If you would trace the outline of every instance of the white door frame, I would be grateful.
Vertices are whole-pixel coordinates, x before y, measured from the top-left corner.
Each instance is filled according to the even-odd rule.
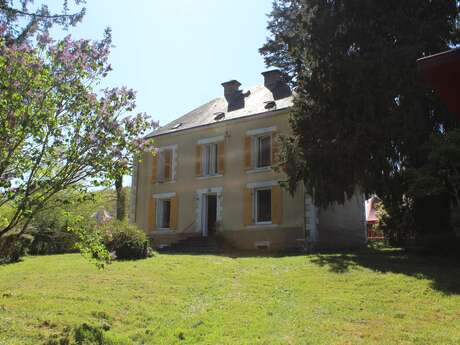
[[[212,188],[200,189],[196,191],[197,202],[196,217],[196,229],[203,235],[201,236],[207,237],[208,233],[207,222],[207,195],[216,195],[217,201],[216,218],[216,222],[222,222],[223,198],[222,196],[223,188],[221,187]]]
[[[216,192],[212,193],[207,193],[203,194],[202,203],[203,203],[202,208],[202,236],[206,238],[209,234],[208,221],[208,197],[214,195],[212,196],[216,196],[216,204],[217,202],[218,196]],[[217,220],[217,204],[216,206],[216,222]]]

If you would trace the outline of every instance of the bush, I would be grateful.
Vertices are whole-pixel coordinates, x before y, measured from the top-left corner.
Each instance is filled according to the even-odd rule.
[[[30,242],[30,238],[26,236],[8,235],[10,236],[6,236],[0,237],[0,264],[4,264],[9,263],[18,262],[22,256],[26,254],[27,248]]]
[[[102,227],[105,239],[105,244],[110,252],[115,252],[117,259],[125,260],[146,258],[150,255],[151,251],[147,237],[145,233],[134,225],[129,223],[116,220],[105,223]]]
[[[76,235],[68,232],[52,229],[40,229],[31,233],[33,239],[30,245],[29,252],[30,255],[48,255],[55,254],[72,253],[78,251],[76,244],[78,239]]]
[[[109,336],[103,326],[93,325],[85,323],[72,328],[68,327],[64,329],[61,335],[56,334],[51,336],[46,343],[46,345],[124,345],[130,343],[124,339],[114,338],[113,336]]]

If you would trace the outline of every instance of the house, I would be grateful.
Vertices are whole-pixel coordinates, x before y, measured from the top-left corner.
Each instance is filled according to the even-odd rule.
[[[305,243],[325,247],[359,246],[366,243],[366,225],[363,194],[357,193],[344,205],[335,205],[327,209],[316,209],[311,197],[305,193],[301,185],[293,196],[279,185],[286,175],[273,169],[278,163],[279,135],[290,133],[289,110],[292,104],[292,93],[279,70],[263,72],[264,84],[245,91],[240,90],[241,85],[236,79],[223,83],[223,96],[216,98],[153,132],[150,136],[154,138],[158,153],[155,157],[146,152],[133,170],[132,207],[131,220],[147,232],[158,248],[192,237],[218,237],[236,248],[247,250],[259,248],[281,250],[302,247]]]
[[[372,197],[365,201],[366,218],[367,226],[367,236],[369,241],[374,240],[384,240],[384,234],[377,228],[378,220],[379,222],[378,213],[378,205],[382,203],[381,199],[374,195]]]
[[[460,118],[460,81],[460,48],[457,48],[422,58],[417,60],[418,66],[422,76],[433,88],[438,94],[443,103],[446,105],[451,112]]]

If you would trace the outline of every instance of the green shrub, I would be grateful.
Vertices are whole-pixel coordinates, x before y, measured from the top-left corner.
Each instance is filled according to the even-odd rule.
[[[52,335],[45,344],[48,345],[124,345],[129,343],[122,339],[117,339],[109,336],[104,329],[104,327],[92,325],[85,323],[72,328],[67,328],[63,330],[62,334],[58,335]]]
[[[11,263],[19,261],[22,256],[26,254],[28,246],[30,242],[30,238],[26,236],[8,235],[10,236],[6,236],[0,237],[0,264]]]
[[[139,259],[148,257],[151,251],[147,237],[145,233],[134,225],[116,220],[105,223],[102,227],[105,238],[105,244],[110,252],[114,252],[117,258],[122,260]]]
[[[78,239],[76,235],[65,231],[61,231],[56,229],[42,229],[32,232],[33,239],[30,245],[29,252],[30,255],[42,255],[59,254],[77,252],[76,243]]]

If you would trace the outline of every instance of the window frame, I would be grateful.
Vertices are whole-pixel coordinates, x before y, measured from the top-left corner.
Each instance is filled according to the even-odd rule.
[[[156,218],[155,220],[156,228],[160,230],[170,230],[171,224],[171,199],[173,198],[168,197],[164,197],[162,198],[156,198]],[[169,202],[169,217],[168,226],[166,227],[163,226],[164,222],[164,202]]]
[[[156,179],[157,183],[168,183],[175,182],[176,176],[176,155],[177,145],[172,145],[159,148],[157,160],[157,168]],[[171,156],[170,175],[170,179],[166,180],[165,177],[165,171],[166,167],[165,162],[165,152],[170,150]]]
[[[253,212],[253,221],[255,225],[266,225],[273,224],[273,207],[271,197],[272,199],[272,187],[261,187],[253,188],[252,192],[253,196],[252,198],[253,200],[252,210]],[[259,191],[263,191],[267,189],[270,193],[270,220],[268,221],[259,221],[258,218],[258,203],[259,199],[258,194]]]
[[[210,143],[202,144],[203,148],[202,153],[202,166],[203,176],[214,176],[219,175],[219,170],[218,166],[219,162],[218,142],[212,142]],[[211,171],[210,167],[215,168]]]
[[[272,134],[270,133],[264,133],[259,135],[255,135],[253,139],[254,147],[254,156],[253,167],[256,169],[267,169],[271,167],[272,163]],[[268,146],[269,144],[268,153],[268,164],[266,165],[259,165],[259,161],[260,163],[262,159],[262,139],[264,138],[268,139]]]

